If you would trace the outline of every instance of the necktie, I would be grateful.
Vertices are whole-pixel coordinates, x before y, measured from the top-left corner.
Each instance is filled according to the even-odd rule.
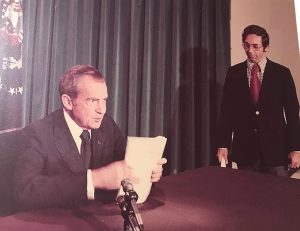
[[[88,130],[83,130],[83,131],[80,136],[80,137],[82,141],[81,146],[81,156],[83,161],[86,168],[87,169],[89,168],[91,155],[91,149],[90,134]]]
[[[260,68],[258,64],[254,64],[251,70],[250,88],[252,98],[254,105],[256,105],[258,101],[259,95],[261,84],[261,83],[258,76],[259,74]]]

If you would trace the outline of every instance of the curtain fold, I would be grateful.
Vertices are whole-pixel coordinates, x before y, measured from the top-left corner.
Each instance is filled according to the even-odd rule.
[[[165,155],[169,160],[166,173],[174,173],[212,164],[215,159],[214,140],[215,126],[221,94],[221,88],[224,81],[225,72],[230,63],[229,20],[229,0],[79,0],[25,0],[24,5],[24,54],[25,100],[23,110],[23,126],[42,117],[61,106],[58,91],[59,78],[66,69],[76,64],[89,64],[95,66],[106,78],[109,93],[108,112],[115,120],[125,135],[138,136],[150,136],[165,135],[168,139]]]

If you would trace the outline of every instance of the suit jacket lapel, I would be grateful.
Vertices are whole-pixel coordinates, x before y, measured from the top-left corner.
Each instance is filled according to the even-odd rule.
[[[90,166],[92,169],[100,167],[105,157],[104,155],[105,153],[103,150],[104,145],[105,141],[105,137],[104,134],[99,131],[99,129],[95,130],[92,130],[92,151],[91,164]]]
[[[85,171],[84,165],[81,157],[79,153],[75,142],[70,132],[63,115],[62,109],[56,118],[54,126],[54,137],[56,137],[55,143],[58,150],[62,158],[72,171],[76,173],[79,172]]]
[[[242,67],[241,65],[240,73],[241,71],[240,76],[243,78],[240,78],[240,82],[241,80],[240,86],[242,90],[241,92],[243,93],[244,91],[246,99],[245,97],[246,102],[253,106],[254,106],[252,99],[251,93],[249,85],[248,75],[247,70],[247,61],[244,61]]]
[[[267,58],[267,61],[264,72],[263,77],[262,83],[261,85],[259,97],[258,101],[258,105],[261,105],[263,101],[267,91],[268,87],[271,86],[269,82],[272,78],[270,77],[272,76],[271,71],[272,68],[270,68],[270,62]]]

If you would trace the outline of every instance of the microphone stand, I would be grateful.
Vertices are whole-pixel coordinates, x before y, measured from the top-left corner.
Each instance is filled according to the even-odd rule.
[[[138,199],[138,195],[133,191],[129,191],[131,192],[126,192],[124,196],[119,196],[117,199],[117,203],[121,209],[121,214],[124,219],[124,231],[142,231],[144,230],[144,226],[139,212],[136,206],[136,200]]]

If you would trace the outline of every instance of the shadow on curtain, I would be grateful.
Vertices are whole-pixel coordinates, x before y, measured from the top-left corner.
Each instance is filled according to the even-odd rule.
[[[168,159],[167,174],[213,164],[215,160],[214,133],[220,98],[226,70],[230,63],[229,20],[229,0],[102,0],[50,0],[46,1],[28,0],[24,2],[24,53],[25,99],[23,111],[23,125],[43,117],[60,106],[58,87],[60,75],[68,68],[76,64],[89,64],[98,68],[106,77],[109,92],[108,113],[112,115],[125,135],[138,136],[150,136],[165,135],[168,139],[165,155]]]

